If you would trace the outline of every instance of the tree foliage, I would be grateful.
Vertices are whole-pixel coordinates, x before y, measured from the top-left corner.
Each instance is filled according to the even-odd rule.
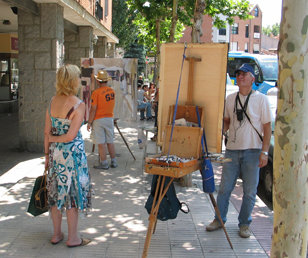
[[[159,67],[159,54],[160,44],[167,42],[173,42],[178,40],[182,37],[182,33],[185,27],[189,26],[193,27],[198,22],[200,26],[201,22],[193,19],[197,9],[199,11],[198,5],[202,2],[206,6],[201,9],[203,13],[213,17],[214,25],[220,28],[225,27],[227,23],[232,24],[235,16],[245,19],[249,18],[249,10],[250,8],[248,0],[203,0],[201,1],[195,0],[115,0],[112,6],[119,5],[113,10],[117,10],[113,14],[115,23],[113,32],[120,38],[120,45],[128,46],[132,44],[127,44],[128,41],[132,42],[132,39],[136,36],[135,29],[137,29],[137,35],[139,44],[143,44],[146,48],[148,55],[157,57],[157,70]],[[198,33],[203,34],[199,26],[199,27]],[[199,34],[197,38],[201,38]]]
[[[271,26],[268,25],[267,27],[263,28],[262,29],[263,34],[267,35],[268,36],[275,36],[275,37],[279,35],[280,31],[280,25],[277,23]]]
[[[145,57],[145,49],[143,45],[138,43],[137,39],[133,44],[130,45],[129,50],[128,48],[124,55],[124,58],[137,58],[138,60],[138,74],[142,74],[143,70],[144,72],[146,62]]]
[[[127,5],[126,0],[113,0],[112,11],[113,12],[112,19],[112,30],[113,34],[117,36],[119,38],[119,42],[118,47],[121,47],[125,49],[125,50],[129,48],[132,44],[134,44],[138,34],[138,28],[133,22],[136,18],[134,13],[132,9],[128,9]]]
[[[139,33],[138,34],[139,39],[148,47],[148,49],[155,52],[156,46],[156,32],[155,28],[156,24],[156,20],[160,19],[160,43],[168,42],[170,37],[171,28],[173,13],[173,8],[174,4],[173,0],[128,0],[126,1],[131,12],[136,15],[133,22],[138,28]],[[227,23],[232,24],[234,21],[234,17],[237,16],[243,19],[247,19],[250,17],[249,13],[250,9],[249,2],[246,0],[232,1],[234,0],[205,0],[206,5],[203,13],[213,17],[214,25],[220,28],[226,26]],[[177,16],[176,30],[174,38],[175,41],[182,37],[182,32],[185,26],[193,26],[193,16],[194,18],[196,0],[177,0]],[[222,18],[223,15],[226,19]]]

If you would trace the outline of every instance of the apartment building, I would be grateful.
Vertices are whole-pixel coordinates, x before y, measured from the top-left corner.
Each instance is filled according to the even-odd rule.
[[[260,53],[261,49],[261,45],[262,23],[262,13],[258,5],[257,5],[252,8],[250,14],[255,18],[246,20],[241,20],[236,16],[234,23],[230,28],[230,40],[229,38],[230,46],[230,51],[243,51],[251,53]]]

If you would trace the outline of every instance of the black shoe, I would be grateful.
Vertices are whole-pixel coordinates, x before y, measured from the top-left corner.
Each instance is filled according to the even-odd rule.
[[[147,118],[147,121],[152,120],[152,117],[148,117],[150,118]]]
[[[146,118],[140,118],[140,121],[142,121]]]

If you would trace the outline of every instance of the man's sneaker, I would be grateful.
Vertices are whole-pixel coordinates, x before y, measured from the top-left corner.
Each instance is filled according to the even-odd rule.
[[[111,168],[116,168],[118,165],[116,161],[117,160],[111,160],[111,165],[110,163]]]
[[[223,227],[222,226],[218,220],[214,219],[210,224],[206,226],[206,230],[209,231],[214,231],[219,229]]]
[[[249,230],[249,227],[246,225],[242,225],[244,226],[240,226],[239,233],[240,237],[245,238],[249,238],[251,234]]]
[[[110,168],[109,167],[107,160],[106,162],[100,162],[100,164],[99,165],[95,165],[94,168],[97,169],[102,169],[106,170]]]

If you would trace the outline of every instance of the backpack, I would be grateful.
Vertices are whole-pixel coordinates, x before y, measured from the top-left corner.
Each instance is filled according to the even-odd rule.
[[[157,216],[157,220],[158,219],[162,221],[165,221],[169,219],[175,219],[177,216],[179,210],[180,210],[185,213],[189,213],[189,209],[187,204],[179,201],[176,195],[175,188],[172,182],[166,194],[163,198],[160,204]],[[146,202],[145,207],[149,215],[151,212],[152,206],[156,188],[158,177],[158,175],[153,175],[151,187],[151,192]],[[166,177],[165,180],[164,186],[166,187],[170,181],[170,177]],[[185,205],[187,210],[183,210],[182,206]]]

